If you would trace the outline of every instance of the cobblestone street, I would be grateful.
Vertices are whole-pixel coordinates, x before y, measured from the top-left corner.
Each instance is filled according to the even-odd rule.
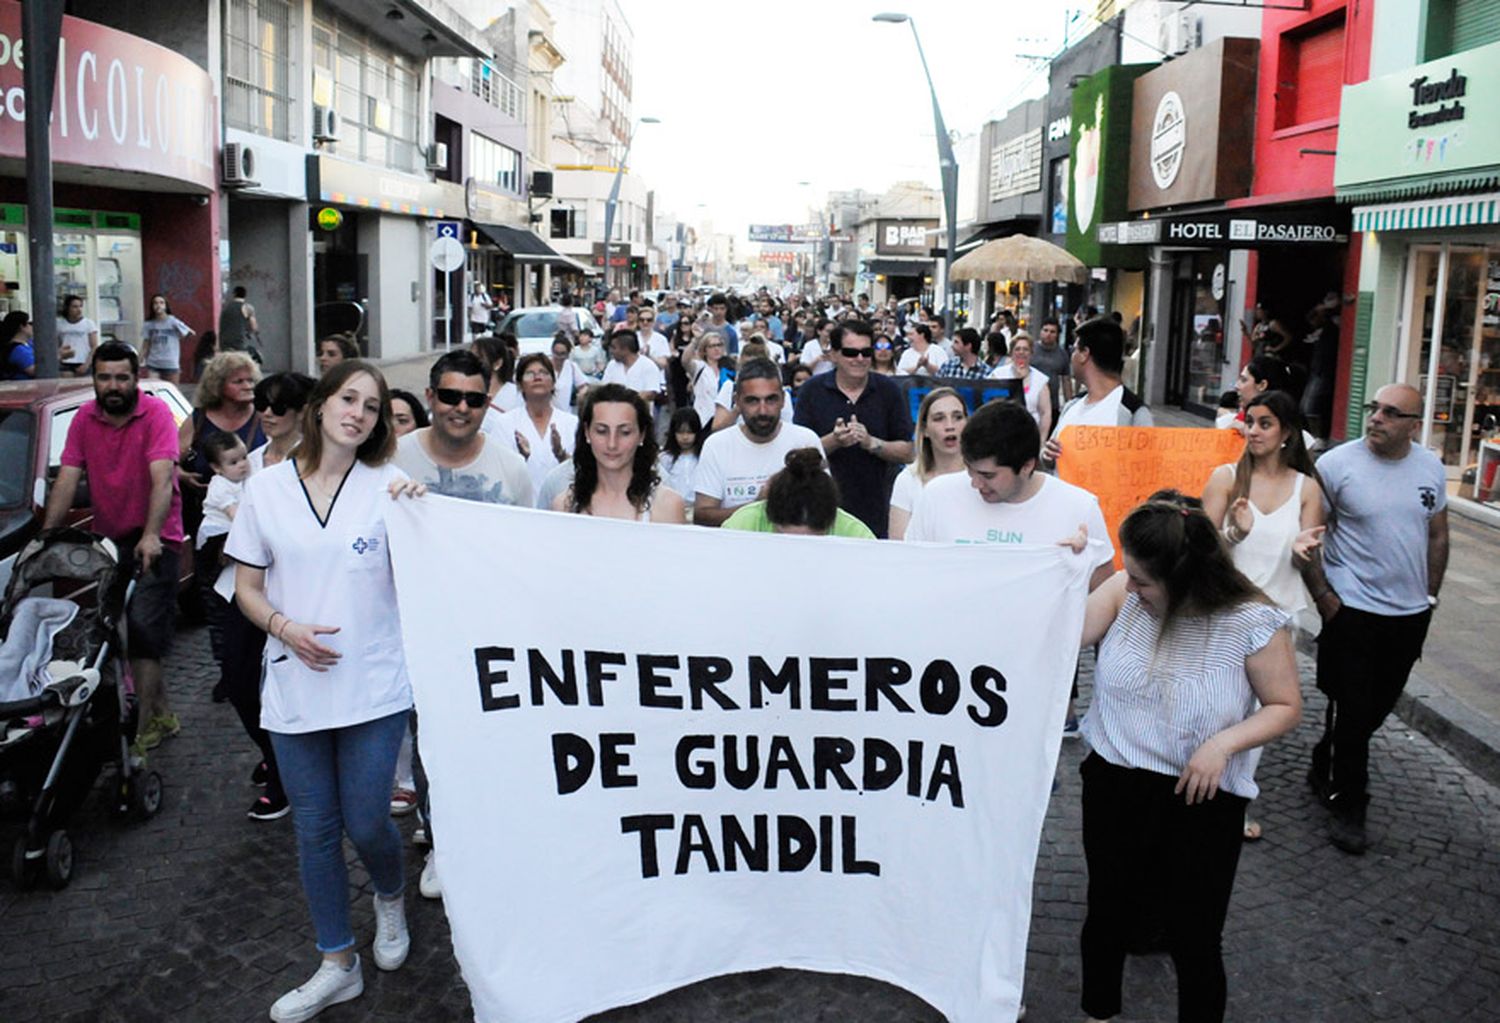
[[[0,886],[0,1021],[248,1021],[265,1019],[269,1003],[308,974],[315,960],[298,882],[290,819],[263,825],[246,820],[254,758],[229,706],[210,703],[211,671],[205,630],[183,634],[168,674],[185,728],[151,758],[168,785],[163,812],[145,825],[117,826],[93,799],[72,824],[78,860],[70,889],[20,893],[7,881]],[[1500,792],[1394,717],[1379,735],[1372,754],[1371,851],[1359,860],[1337,852],[1323,838],[1324,816],[1301,780],[1323,703],[1309,685],[1304,726],[1267,753],[1259,774],[1264,796],[1253,808],[1267,836],[1244,850],[1225,938],[1233,1021],[1407,1020],[1440,1023],[1487,1018],[1500,986]],[[936,1020],[939,1015],[914,996],[873,981],[787,971],[723,977],[596,1017],[599,1023],[669,1021]],[[1077,937],[1083,915],[1086,878],[1080,839],[1078,745],[1066,742],[1037,869],[1026,995],[1032,1021],[1079,1019]],[[453,959],[441,904],[416,898],[414,883],[408,900],[414,951],[401,971],[384,975],[366,964],[366,996],[319,1017],[328,1020],[466,1020],[469,1005]],[[1175,982],[1165,955],[1133,958],[1127,969],[1125,1021],[1173,1019]],[[372,921],[367,885],[355,908],[356,933],[368,944]],[[407,862],[413,880],[422,860],[413,850]]]

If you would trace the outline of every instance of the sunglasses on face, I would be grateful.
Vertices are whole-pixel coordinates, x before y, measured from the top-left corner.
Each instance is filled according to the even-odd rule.
[[[290,411],[295,411],[294,407],[284,400],[272,401],[258,397],[253,400],[253,406],[257,412],[264,412],[268,410],[278,417],[286,415]]]
[[[865,347],[852,349],[845,347],[840,350],[844,356],[851,359],[872,358],[874,350],[870,347]]]
[[[434,390],[434,394],[438,401],[446,405],[455,407],[461,404],[467,405],[471,409],[481,409],[488,403],[488,394],[482,391],[465,391],[449,388],[439,388]]]
[[[1422,418],[1422,414],[1405,412],[1393,406],[1385,405],[1375,401],[1371,401],[1362,406],[1370,418],[1380,414],[1383,418],[1394,420],[1417,420]]]

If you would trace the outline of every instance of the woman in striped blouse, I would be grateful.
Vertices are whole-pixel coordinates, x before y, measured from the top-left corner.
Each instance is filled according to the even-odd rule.
[[[1090,595],[1082,643],[1099,643],[1092,702],[1080,728],[1092,751],[1082,765],[1084,846],[1089,877],[1087,914],[1082,933],[1083,1008],[1091,1020],[1106,1020],[1119,1012],[1126,946],[1146,911],[1161,919],[1178,978],[1178,1019],[1195,1023],[1223,1020],[1227,984],[1219,946],[1241,845],[1244,808],[1258,793],[1253,777],[1261,746],[1296,727],[1302,707],[1287,613],[1276,606],[1235,568],[1217,530],[1193,500],[1164,491],[1133,511],[1119,527],[1125,569]]]

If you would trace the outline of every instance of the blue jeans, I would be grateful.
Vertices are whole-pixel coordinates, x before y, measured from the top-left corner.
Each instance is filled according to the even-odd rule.
[[[389,897],[403,892],[404,880],[401,837],[390,816],[391,781],[402,736],[407,727],[409,711],[342,728],[297,734],[270,733],[285,791],[293,811],[302,883],[314,924],[318,949],[325,953],[338,952],[354,946],[349,907],[348,876],[341,838],[346,832],[371,876],[376,894]]]

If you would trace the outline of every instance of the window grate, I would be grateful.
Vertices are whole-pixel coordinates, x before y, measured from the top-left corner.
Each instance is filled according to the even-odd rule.
[[[290,79],[293,47],[296,41],[291,30],[292,17],[290,0],[229,0],[225,28],[224,66],[225,86],[224,109],[225,123],[229,126],[282,140],[290,140],[292,131]]]

